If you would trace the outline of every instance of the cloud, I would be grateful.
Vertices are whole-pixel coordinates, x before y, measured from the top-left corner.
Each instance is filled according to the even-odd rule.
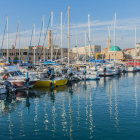
[[[140,24],[140,19],[139,17],[137,18],[132,18],[122,19],[118,19],[116,23],[116,44],[120,46],[122,48],[130,48],[134,47],[134,31],[135,25],[137,28],[137,36],[138,36],[139,36]],[[102,46],[102,48],[106,47],[108,34],[108,27],[110,27],[111,31],[111,35],[112,45],[113,43],[113,30],[114,26],[113,19],[112,20],[108,20],[104,21],[100,20],[94,20],[90,22],[91,28],[91,41],[93,44],[97,44]],[[70,30],[70,37],[71,43],[70,41],[71,47],[71,48],[75,46],[77,41],[77,45],[80,46],[84,46],[85,44],[85,32],[87,33],[86,42],[88,45],[88,23],[86,22],[82,23],[71,23]],[[30,44],[32,29],[24,31],[22,31],[20,33],[20,47],[22,48],[25,46],[29,46]],[[55,25],[53,28],[53,44],[61,45],[60,44],[60,25]],[[19,46],[19,36],[16,40],[16,32],[12,33],[9,33],[9,47],[11,47],[13,43],[14,44],[15,44],[15,40],[17,41],[17,49]],[[68,37],[67,31],[68,29],[67,24],[64,24],[63,27],[63,47],[67,47],[67,35]],[[35,44],[38,45],[39,38],[41,30],[40,29],[36,29],[36,34],[35,38],[36,38]],[[42,36],[40,42],[40,44],[41,46],[44,42],[44,37]],[[5,39],[4,41],[3,48],[6,48],[6,36],[5,34]],[[2,43],[3,35],[0,35],[0,44]],[[48,39],[46,38],[45,42],[45,46],[47,46],[47,43]],[[137,37],[137,43],[138,42],[140,42],[139,38]],[[32,40],[31,45],[33,45],[34,44]]]

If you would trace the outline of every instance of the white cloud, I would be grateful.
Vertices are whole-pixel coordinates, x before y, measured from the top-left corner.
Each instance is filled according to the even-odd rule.
[[[137,42],[140,42],[139,37],[140,22],[140,18],[129,18],[127,19],[119,19],[117,20],[116,29],[116,44],[120,46],[122,48],[129,48],[134,47],[134,28],[136,25],[137,29]],[[108,27],[112,28],[111,29],[111,39],[113,44],[113,20],[104,21],[98,20],[94,20],[92,21],[91,22],[91,42],[94,44],[98,44],[102,46],[103,49],[106,45],[108,34]],[[85,33],[86,31],[88,35],[88,26],[87,22],[83,22],[85,23],[71,23],[70,31],[71,37],[71,48],[75,46],[76,44],[76,39],[78,43],[78,46],[83,46],[85,43]],[[30,43],[32,31],[32,29],[29,30],[20,32],[20,40],[21,48],[25,47],[23,46],[28,46]],[[55,25],[53,29],[53,37],[54,43],[52,44],[56,44],[60,45],[60,25]],[[63,47],[67,47],[67,25],[65,24],[63,28]],[[14,33],[9,33],[9,45],[11,48],[12,44],[15,44],[16,36],[16,32]],[[40,29],[36,29],[36,39],[35,44],[38,45],[39,38],[40,34]],[[42,36],[40,41],[40,45],[42,45],[44,41],[44,37]],[[4,41],[3,48],[6,48],[6,36],[5,34],[5,39]],[[3,35],[0,35],[0,45],[2,42]],[[19,46],[18,41],[19,43],[19,38],[17,38],[17,49]],[[45,44],[46,46],[47,44],[48,39],[46,37]],[[32,46],[33,44],[33,40],[31,44]]]

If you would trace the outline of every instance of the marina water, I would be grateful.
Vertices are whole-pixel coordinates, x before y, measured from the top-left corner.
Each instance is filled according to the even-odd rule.
[[[4,97],[6,96],[0,97],[4,99],[0,101],[0,140],[15,139],[31,139],[29,140],[36,139],[46,140],[53,139],[63,139],[80,140],[84,139],[105,140],[118,140],[122,139],[133,140],[131,139],[138,140],[140,137],[139,129],[140,127],[140,108],[139,110],[140,102],[140,73],[130,73],[118,76],[102,78],[98,81],[94,81],[82,82],[75,83],[70,86],[64,86],[55,88],[52,92],[50,89],[34,89],[27,91],[17,92],[16,96]]]

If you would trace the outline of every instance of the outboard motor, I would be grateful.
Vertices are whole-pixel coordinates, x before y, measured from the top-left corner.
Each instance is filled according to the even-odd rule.
[[[5,85],[8,92],[14,92],[16,90],[12,84],[8,81],[5,81],[4,84]]]

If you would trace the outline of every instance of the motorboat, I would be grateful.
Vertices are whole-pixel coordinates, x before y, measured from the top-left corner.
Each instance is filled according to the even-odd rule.
[[[26,75],[25,75],[21,72],[17,66],[2,66],[4,67],[0,67],[0,70],[1,80],[6,80],[10,82],[14,87],[16,90],[19,90],[33,87],[33,86],[38,79],[34,79],[33,77],[30,77],[27,79]],[[6,74],[8,75],[7,79],[2,79],[3,74],[4,75]],[[27,84],[28,81],[28,86]]]

